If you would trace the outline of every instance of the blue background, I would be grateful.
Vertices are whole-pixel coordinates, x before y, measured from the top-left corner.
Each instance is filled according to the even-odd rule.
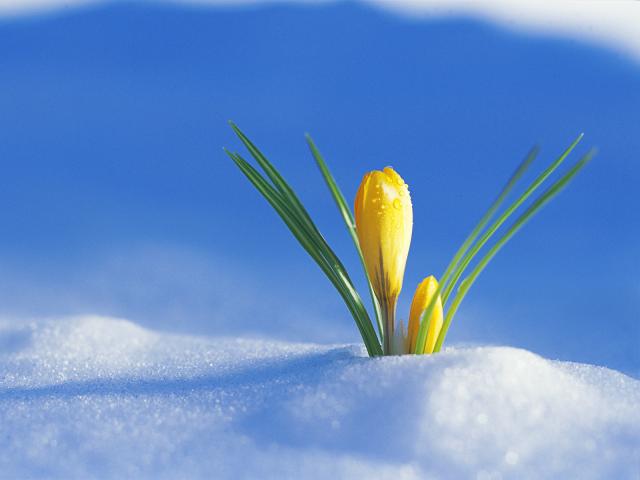
[[[596,145],[600,154],[577,179],[499,254],[467,297],[450,331],[448,342],[506,344],[526,348],[548,357],[600,364],[639,375],[639,238],[640,64],[615,53],[569,40],[522,35],[469,19],[414,20],[390,15],[364,6],[344,3],[327,6],[199,9],[145,4],[120,4],[50,16],[3,20],[0,29],[0,316],[13,319],[87,313],[122,316],[152,328],[197,334],[260,336],[305,341],[340,342],[359,340],[355,325],[331,286],[273,213],[222,152],[223,146],[241,150],[225,121],[234,119],[266,153],[297,189],[325,235],[343,258],[365,295],[361,271],[350,240],[305,146],[303,132],[311,132],[348,198],[352,200],[363,172],[392,164],[411,186],[416,226],[398,315],[405,318],[414,287],[425,275],[442,273],[446,263],[520,160],[535,142],[543,149],[529,179],[560,153],[580,131],[587,134],[574,159]]]

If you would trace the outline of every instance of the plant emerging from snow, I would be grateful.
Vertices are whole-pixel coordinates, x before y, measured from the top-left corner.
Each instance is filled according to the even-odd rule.
[[[378,328],[377,334],[367,311],[344,266],[323,237],[296,194],[278,171],[238,127],[231,122],[231,127],[263,170],[266,178],[236,152],[224,150],[276,211],[302,246],[320,267],[344,300],[357,325],[369,355],[428,354],[440,352],[450,325],[462,301],[477,278],[494,256],[528,220],[565,187],[593,156],[593,149],[587,153],[525,208],[504,233],[484,253],[483,248],[497,231],[550,176],[560,166],[582,138],[582,134],[550,165],[540,174],[516,200],[491,222],[509,193],[536,157],[539,149],[534,148],[518,167],[489,208],[455,254],[438,282],[434,276],[427,277],[418,285],[411,304],[408,325],[395,321],[397,300],[402,287],[405,267],[412,235],[413,213],[411,200],[407,185],[399,174],[390,167],[365,174],[356,196],[354,215],[310,136],[306,137],[311,152],[336,203],[362,261],[368,282]],[[482,250],[483,254],[471,269],[471,263]]]

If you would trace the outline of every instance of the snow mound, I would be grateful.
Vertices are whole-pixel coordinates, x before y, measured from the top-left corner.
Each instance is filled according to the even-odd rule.
[[[449,349],[438,356],[367,359],[359,347],[294,344],[269,341],[178,336],[148,331],[124,320],[95,317],[85,317],[24,324],[0,323],[0,478],[141,478],[290,479],[309,478],[442,479],[640,478],[640,381],[606,368],[547,360],[524,350],[500,347]]]

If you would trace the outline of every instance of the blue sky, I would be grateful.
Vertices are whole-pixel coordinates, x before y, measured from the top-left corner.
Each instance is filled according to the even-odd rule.
[[[439,273],[515,166],[535,142],[543,147],[536,171],[556,157],[580,131],[587,135],[577,155],[596,145],[600,154],[575,182],[520,233],[483,274],[462,307],[450,331],[449,342],[506,344],[526,348],[549,357],[595,363],[637,374],[639,357],[639,238],[640,63],[617,52],[568,39],[520,34],[469,18],[415,19],[400,17],[360,4],[286,5],[237,8],[193,8],[145,3],[108,5],[51,16],[0,20],[0,157],[3,167],[0,218],[0,316],[16,319],[84,313],[123,316],[152,328],[193,333],[270,336],[290,340],[340,342],[358,340],[357,331],[340,299],[269,208],[222,153],[222,146],[241,149],[225,122],[233,118],[273,160],[299,192],[325,234],[363,286],[359,266],[348,237],[304,144],[304,131],[313,135],[350,200],[364,172],[392,164],[410,185],[414,206],[414,235],[399,313],[406,318],[413,287],[426,275]]]

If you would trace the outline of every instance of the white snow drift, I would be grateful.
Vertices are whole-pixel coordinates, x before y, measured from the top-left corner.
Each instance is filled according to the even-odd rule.
[[[509,28],[540,33],[546,33],[584,40],[609,47],[627,54],[640,61],[640,29],[636,27],[640,21],[640,4],[635,1],[620,1],[616,2],[581,0],[521,0],[517,1],[501,0],[352,0],[352,1],[381,7],[390,11],[417,18],[428,17],[465,16],[484,19]],[[117,0],[0,0],[0,16],[14,16],[45,12],[67,11],[71,8],[79,8],[113,3]],[[168,3],[207,6],[238,6],[268,4],[323,4],[337,3],[341,0],[150,0]]]
[[[253,340],[201,338],[154,333],[123,320],[85,317],[27,324],[0,323],[0,478],[259,478],[266,479],[333,478],[417,479],[434,478],[582,478],[637,478],[640,443],[640,381],[605,368],[546,360],[522,349],[504,348],[451,349],[438,356],[367,359],[359,347],[291,344]]]

